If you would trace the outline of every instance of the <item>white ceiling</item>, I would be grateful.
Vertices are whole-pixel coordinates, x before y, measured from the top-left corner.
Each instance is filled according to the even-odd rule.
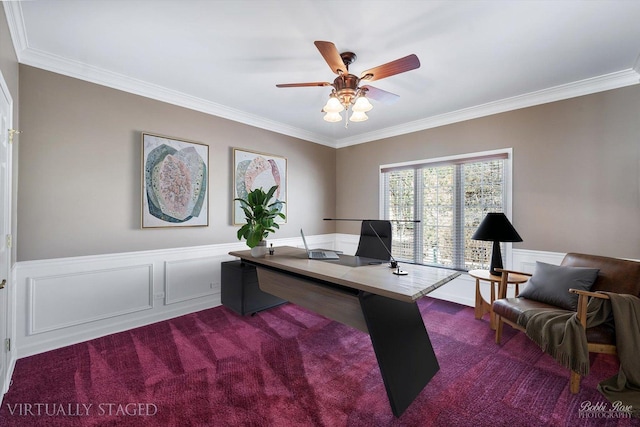
[[[634,84],[640,81],[640,1],[469,1],[283,0],[279,1],[205,0],[45,0],[18,2],[3,2],[19,62],[334,147],[341,147],[405,133],[490,114]],[[335,77],[312,42],[316,40],[333,41],[340,52],[353,50],[359,58],[349,69],[355,74],[415,52],[421,62],[421,68],[371,83],[375,87],[400,95],[398,102],[388,105],[375,102],[367,122],[348,124],[323,122],[321,110],[330,92],[330,87],[276,88],[277,83],[332,81]]]

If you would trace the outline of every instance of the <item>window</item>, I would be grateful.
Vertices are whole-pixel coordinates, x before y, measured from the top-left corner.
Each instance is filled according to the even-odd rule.
[[[393,232],[392,254],[396,259],[423,264],[434,265],[464,270],[487,268],[490,261],[492,243],[472,240],[471,237],[488,212],[504,212],[510,216],[510,172],[511,150],[501,150],[494,152],[481,153],[392,165],[381,166],[381,209],[383,218],[392,220]],[[503,247],[503,254],[508,251]]]

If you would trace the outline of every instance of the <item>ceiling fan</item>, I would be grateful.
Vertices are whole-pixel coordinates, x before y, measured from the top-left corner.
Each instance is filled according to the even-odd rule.
[[[413,54],[370,69],[365,71],[358,77],[349,72],[349,65],[353,64],[357,58],[355,53],[351,52],[339,53],[336,47],[332,42],[324,41],[315,41],[314,43],[333,72],[339,76],[332,82],[321,82],[276,84],[279,88],[325,86],[333,86],[328,102],[322,109],[326,114],[323,119],[330,122],[337,122],[342,120],[340,112],[352,108],[353,113],[349,120],[357,122],[368,120],[366,112],[374,108],[366,98],[369,98],[383,102],[393,102],[400,96],[368,85],[359,86],[363,82],[369,82],[381,79],[412,70],[420,67],[420,62],[417,56]]]

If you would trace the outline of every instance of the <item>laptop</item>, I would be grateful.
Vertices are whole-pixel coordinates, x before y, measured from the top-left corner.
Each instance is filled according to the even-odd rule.
[[[304,245],[308,255],[308,259],[339,259],[339,255],[334,251],[327,250],[321,249],[317,249],[309,250],[302,228],[300,231]]]

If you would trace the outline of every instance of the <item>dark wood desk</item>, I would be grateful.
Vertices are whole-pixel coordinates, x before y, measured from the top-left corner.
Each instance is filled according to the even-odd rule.
[[[394,275],[387,264],[368,265],[354,266],[358,258],[342,255],[339,261],[308,260],[305,250],[292,247],[276,247],[275,254],[259,258],[252,257],[249,250],[229,252],[257,268],[259,286],[264,291],[309,309],[329,318],[366,332],[370,335],[390,404],[395,416],[400,416],[440,368],[416,302],[421,297],[458,276],[461,273],[439,268],[403,264],[401,268],[409,273],[405,276]]]

